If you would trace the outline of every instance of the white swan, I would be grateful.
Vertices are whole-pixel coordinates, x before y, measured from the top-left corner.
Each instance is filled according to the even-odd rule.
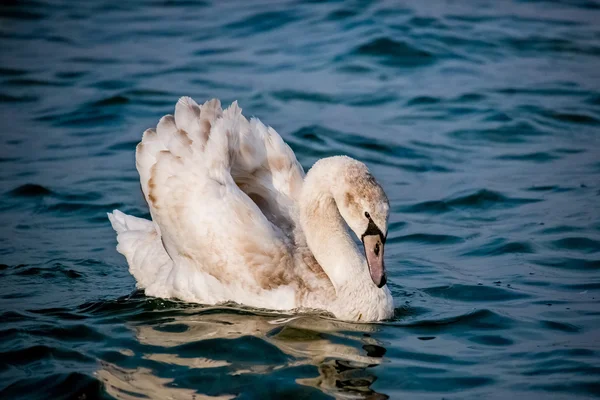
[[[136,164],[153,221],[130,216],[116,210],[108,215],[118,239],[117,250],[127,258],[130,271],[147,295],[208,304],[232,301],[254,307],[278,310],[318,309],[327,311],[344,320],[371,321],[390,318],[394,312],[393,299],[387,285],[383,258],[390,206],[384,192],[363,163],[344,156],[326,158],[317,162],[306,175],[291,150],[276,131],[256,119],[246,120],[236,102],[223,112],[219,100],[211,100],[200,106],[189,97],[182,97],[177,104],[174,116],[168,115],[159,120],[156,130],[148,129],[136,149]],[[365,251],[361,252],[348,232],[347,225],[362,241]]]

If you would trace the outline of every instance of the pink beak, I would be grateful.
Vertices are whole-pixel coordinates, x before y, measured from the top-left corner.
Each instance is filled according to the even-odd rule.
[[[383,287],[387,281],[384,262],[384,244],[381,239],[381,235],[367,235],[362,238],[366,258],[369,269],[370,275],[375,285],[379,288]]]

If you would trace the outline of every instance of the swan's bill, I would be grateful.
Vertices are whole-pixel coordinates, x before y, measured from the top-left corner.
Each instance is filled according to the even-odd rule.
[[[362,237],[362,240],[369,269],[370,275],[375,285],[379,288],[383,287],[387,281],[384,262],[384,243],[381,235],[377,234],[378,235],[366,235]]]

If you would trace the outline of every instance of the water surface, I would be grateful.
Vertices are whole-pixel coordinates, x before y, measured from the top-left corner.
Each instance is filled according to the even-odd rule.
[[[72,2],[5,1],[0,7],[0,116],[2,123],[0,154],[0,398],[241,398],[582,398],[600,397],[600,5],[597,1],[405,1],[302,2],[298,1],[116,1]],[[208,307],[146,297],[136,290],[105,214],[115,208],[139,216],[148,216],[134,164],[134,149],[143,131],[169,112],[182,94],[200,101],[219,96],[225,104],[237,99],[247,116],[257,116],[281,133],[307,170],[320,157],[343,153],[365,161],[386,189],[392,207],[386,257],[390,286],[397,305],[394,319],[382,324],[350,324],[315,315],[290,316],[228,306]]]

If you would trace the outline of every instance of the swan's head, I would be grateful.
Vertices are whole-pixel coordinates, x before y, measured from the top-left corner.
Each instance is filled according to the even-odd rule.
[[[387,282],[384,260],[384,246],[386,241],[389,215],[389,201],[382,188],[363,163],[353,160],[347,164],[343,177],[340,177],[336,202],[340,213],[350,228],[363,243],[366,258],[371,278],[376,286],[383,287]]]

